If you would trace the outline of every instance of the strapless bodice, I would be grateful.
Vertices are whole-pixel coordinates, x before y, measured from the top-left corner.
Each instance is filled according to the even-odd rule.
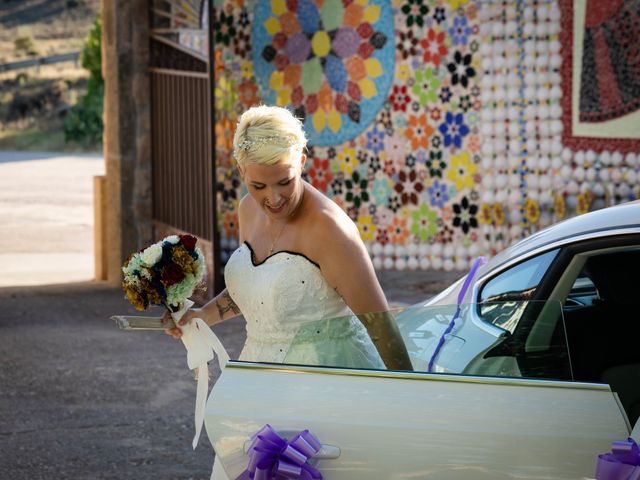
[[[281,361],[294,337],[297,342],[312,333],[309,325],[320,325],[319,320],[344,316],[339,327],[338,322],[324,322],[321,331],[313,330],[316,335],[322,335],[324,340],[349,336],[363,329],[358,319],[354,317],[339,294],[328,284],[316,263],[300,253],[285,251],[276,252],[257,264],[251,247],[246,241],[230,256],[225,269],[225,278],[228,292],[245,317],[247,333],[247,345],[262,346],[254,354],[257,358],[243,358],[248,360],[271,361]],[[246,347],[240,357],[250,355]],[[271,356],[266,350],[275,348],[275,352]]]

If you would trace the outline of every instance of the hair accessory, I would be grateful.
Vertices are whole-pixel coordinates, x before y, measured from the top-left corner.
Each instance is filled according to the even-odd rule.
[[[236,153],[241,150],[247,152],[254,151],[265,145],[270,145],[290,147],[298,143],[293,138],[280,136],[266,136],[253,139],[246,138],[239,142],[235,150]]]

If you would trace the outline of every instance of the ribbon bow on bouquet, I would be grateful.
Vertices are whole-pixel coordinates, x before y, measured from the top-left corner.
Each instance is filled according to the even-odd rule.
[[[608,453],[599,455],[596,466],[596,472],[595,476],[596,480],[640,480],[640,449],[637,444],[631,437],[624,441],[616,441],[612,443],[612,453]]]
[[[259,431],[255,435],[248,452],[249,460],[247,468],[236,480],[282,480],[289,479],[312,480],[319,480],[323,478],[319,471],[307,463],[308,459],[318,452],[322,446],[318,439],[307,430],[303,430],[288,441],[277,433],[268,423]]]
[[[204,412],[207,398],[209,377],[208,370],[208,362],[214,358],[214,351],[218,358],[221,371],[230,358],[218,338],[201,318],[193,318],[185,325],[179,325],[179,321],[188,309],[193,306],[193,302],[188,299],[203,281],[206,265],[203,253],[197,246],[197,238],[191,235],[183,235],[170,235],[148,247],[130,256],[122,267],[123,277],[123,286],[127,298],[137,310],[145,310],[151,305],[163,306],[169,309],[174,322],[182,332],[182,340],[187,350],[188,367],[195,372],[197,380],[197,389],[195,413],[195,435],[192,448],[196,449],[204,420]]]
[[[192,445],[195,450],[198,443],[203,423],[209,384],[208,362],[214,358],[215,351],[221,371],[224,370],[226,363],[231,359],[220,341],[207,324],[201,318],[195,318],[186,324],[179,326],[183,334],[181,339],[187,351],[187,358],[188,368],[195,371],[197,382],[197,388],[195,410],[195,426],[196,430]],[[184,314],[194,303],[190,300],[186,300],[181,306],[180,311],[170,313],[176,325]]]

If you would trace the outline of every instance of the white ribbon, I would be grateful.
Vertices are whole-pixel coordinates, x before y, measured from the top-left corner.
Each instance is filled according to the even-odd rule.
[[[206,323],[201,318],[194,318],[185,325],[178,325],[179,321],[188,309],[195,303],[190,300],[186,300],[179,311],[171,313],[174,322],[182,332],[182,341],[187,351],[187,361],[189,369],[194,370],[197,380],[197,390],[195,406],[195,434],[192,444],[194,450],[198,443],[204,421],[204,415],[209,385],[209,379],[208,362],[217,356],[219,366],[222,372],[230,358],[220,340]]]

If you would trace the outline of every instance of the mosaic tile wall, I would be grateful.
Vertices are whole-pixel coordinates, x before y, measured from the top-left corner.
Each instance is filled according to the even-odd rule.
[[[236,206],[243,192],[230,155],[233,128],[241,111],[260,102],[287,105],[303,119],[310,141],[306,179],[342,207],[357,225],[377,268],[466,270],[478,254],[492,254],[528,234],[565,217],[638,196],[638,157],[635,153],[574,151],[562,146],[560,10],[556,2],[492,2],[413,0],[274,0],[267,2],[228,0],[215,5],[216,140],[219,227],[225,256],[237,246]]]

